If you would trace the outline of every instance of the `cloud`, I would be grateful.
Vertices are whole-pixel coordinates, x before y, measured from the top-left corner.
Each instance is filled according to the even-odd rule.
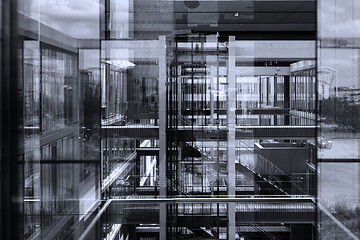
[[[345,0],[341,1],[331,0],[321,0],[319,10],[319,17],[320,21],[319,25],[320,35],[322,37],[360,37],[360,15],[353,10],[359,7],[357,1],[353,1]]]
[[[63,33],[75,38],[99,38],[99,17],[100,7],[99,0],[36,0],[32,2],[32,11],[38,14],[40,9],[40,21],[45,24]]]
[[[319,67],[329,67],[334,69],[337,71],[338,77],[339,86],[355,87],[359,87],[359,80],[358,76],[359,64],[359,49],[330,49],[326,48],[320,50],[319,61]]]

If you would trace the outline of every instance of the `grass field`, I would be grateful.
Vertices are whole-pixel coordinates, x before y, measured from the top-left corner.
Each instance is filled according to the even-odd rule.
[[[320,162],[318,165],[318,198],[321,204],[327,209],[354,234],[359,237],[360,233],[360,228],[358,215],[360,207],[360,162]],[[332,149],[319,149],[318,153],[318,157],[324,159],[360,159],[360,143],[359,139],[333,139],[326,137],[332,140]],[[324,215],[320,215],[320,239],[324,240],[337,239],[350,239],[349,236]]]
[[[350,207],[360,206],[360,162],[325,162],[318,164],[319,175],[318,176],[318,195],[320,202],[326,206],[331,207],[338,203],[344,203]],[[356,139],[332,139],[332,149],[319,149],[318,154],[319,158],[336,159],[359,159],[360,140]]]

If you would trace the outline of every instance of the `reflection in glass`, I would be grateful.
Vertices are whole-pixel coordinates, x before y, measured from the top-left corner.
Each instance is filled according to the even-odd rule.
[[[89,1],[47,0],[16,1],[17,40],[10,33],[5,8],[9,0],[1,0],[1,39],[5,46],[12,39],[16,45],[1,51],[3,83],[11,81],[5,60],[16,58],[18,76],[15,96],[20,104],[17,150],[9,154],[20,163],[18,180],[21,184],[21,233],[25,239],[327,239],[339,236],[343,238],[359,235],[357,215],[359,208],[359,138],[359,43],[356,32],[358,25],[357,3],[329,1],[251,1],[93,0]],[[6,139],[1,135],[2,152],[6,153]],[[3,127],[11,127],[11,122],[4,121]],[[6,101],[4,87],[0,87]]]

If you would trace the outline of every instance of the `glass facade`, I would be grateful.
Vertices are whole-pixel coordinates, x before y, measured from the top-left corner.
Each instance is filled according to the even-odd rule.
[[[359,15],[356,11],[360,6],[356,1],[317,0],[249,1],[223,0],[182,1],[178,0],[78,0],[0,0],[1,80],[0,86],[1,154],[1,239],[235,239],[356,239],[360,237],[359,218],[359,170],[360,58]]]
[[[359,210],[359,190],[358,185],[360,181],[359,176],[359,127],[358,123],[359,109],[358,97],[359,87],[359,34],[357,30],[360,16],[356,10],[360,7],[357,1],[348,1],[341,6],[335,1],[319,1],[318,15],[320,24],[318,33],[319,39],[318,58],[319,114],[318,155],[318,189],[320,236],[325,239],[334,236],[338,238],[359,238],[360,231],[358,214]],[[333,225],[333,217],[340,221],[341,225]]]

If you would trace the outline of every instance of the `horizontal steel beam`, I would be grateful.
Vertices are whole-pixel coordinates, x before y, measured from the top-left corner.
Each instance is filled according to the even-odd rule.
[[[248,138],[255,139],[263,138],[268,139],[300,139],[315,138],[316,134],[316,126],[236,126],[236,139],[244,139]],[[204,140],[202,141],[210,140],[208,141],[217,140],[227,140],[227,126],[178,126],[177,129],[168,129],[167,131],[170,137],[178,139],[179,141]],[[114,138],[129,137],[139,139],[157,139],[159,136],[159,126],[133,125],[127,125],[125,126],[102,126],[102,135],[106,138]]]

